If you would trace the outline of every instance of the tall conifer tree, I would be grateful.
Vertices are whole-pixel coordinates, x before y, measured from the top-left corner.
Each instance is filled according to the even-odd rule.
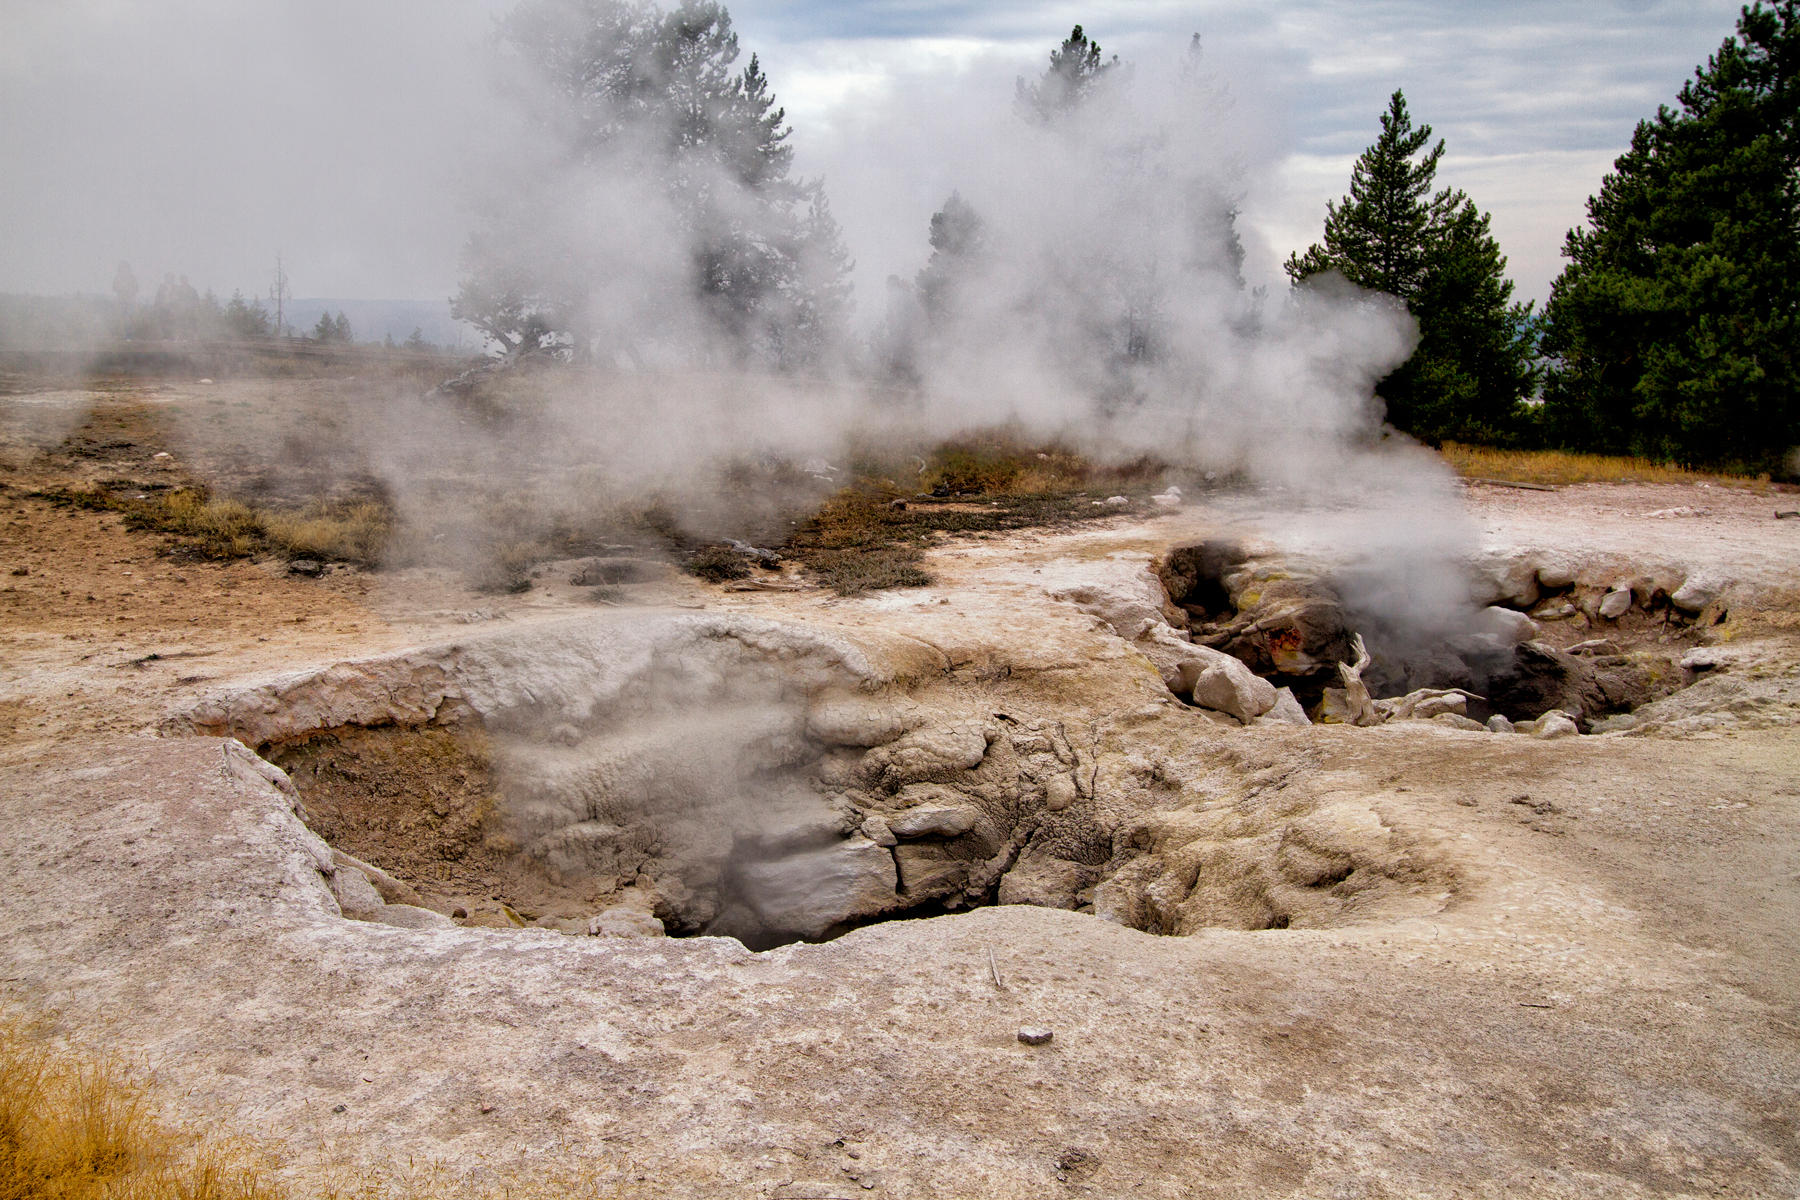
[[[1289,258],[1285,269],[1296,283],[1332,270],[1357,285],[1401,299],[1420,324],[1420,343],[1413,356],[1377,386],[1392,424],[1427,440],[1504,441],[1518,423],[1520,402],[1535,384],[1528,308],[1510,303],[1513,287],[1505,275],[1505,259],[1491,233],[1489,218],[1461,191],[1434,191],[1436,170],[1445,148],[1442,139],[1433,144],[1430,125],[1414,127],[1402,91],[1395,90],[1381,119],[1381,134],[1354,164],[1349,195],[1328,205],[1322,241]]]
[[[1545,419],[1553,437],[1567,445],[1688,462],[1781,468],[1783,458],[1800,439],[1800,363],[1795,360],[1800,284],[1800,4],[1778,0],[1742,9],[1736,32],[1679,93],[1678,104],[1639,124],[1629,148],[1588,205],[1589,227],[1570,232],[1563,252],[1570,261],[1551,291],[1544,345],[1555,364],[1546,393]]]

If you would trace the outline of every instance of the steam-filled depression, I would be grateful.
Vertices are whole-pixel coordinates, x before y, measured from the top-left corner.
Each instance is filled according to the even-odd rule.
[[[881,634],[842,635],[735,614],[665,613],[565,619],[294,675],[218,698],[178,718],[172,730],[235,735],[289,773],[303,816],[335,849],[329,884],[347,917],[418,927],[459,923],[613,936],[730,935],[753,948],[828,938],[873,921],[950,912],[997,902],[1081,911],[1148,932],[1181,935],[1205,928],[1331,927],[1435,908],[1454,877],[1405,831],[1376,819],[1367,799],[1330,795],[1222,739],[1192,737],[1192,716],[1176,704],[1151,707],[1120,724],[1049,706],[1033,687],[1005,699],[980,670],[958,669],[917,639]],[[1137,673],[1128,666],[1105,685],[1135,693]]]

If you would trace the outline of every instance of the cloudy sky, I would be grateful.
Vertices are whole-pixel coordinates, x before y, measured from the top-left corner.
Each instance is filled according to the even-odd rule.
[[[1354,156],[1372,140],[1389,93],[1403,87],[1414,115],[1448,142],[1439,181],[1463,188],[1489,212],[1522,296],[1541,299],[1559,267],[1558,246],[1640,118],[1650,115],[1733,30],[1737,0],[1235,0],[1033,3],[944,0],[739,0],[729,5],[745,49],[757,51],[795,130],[798,169],[823,176],[855,256],[863,310],[875,307],[887,274],[910,275],[924,261],[927,218],[956,183],[957,161],[980,149],[958,141],[972,107],[1008,105],[1015,76],[1040,70],[1050,49],[1079,21],[1110,52],[1139,64],[1172,59],[1197,31],[1223,90],[1217,110],[1195,116],[1229,128],[1253,278],[1278,280],[1280,260],[1318,235],[1325,201],[1343,193]],[[122,258],[148,287],[165,272],[186,273],[198,287],[264,293],[280,252],[297,296],[440,299],[455,290],[457,253],[469,224],[466,199],[500,131],[483,56],[501,0],[0,0],[0,292],[106,292]]]

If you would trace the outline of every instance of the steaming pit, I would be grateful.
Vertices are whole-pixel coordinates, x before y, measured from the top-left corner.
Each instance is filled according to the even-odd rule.
[[[1433,621],[1400,621],[1391,614],[1407,609],[1391,595],[1405,581],[1381,578],[1377,566],[1329,570],[1256,555],[1234,541],[1208,541],[1174,549],[1157,563],[1157,576],[1169,600],[1164,614],[1193,644],[1223,651],[1293,696],[1314,720],[1352,721],[1339,664],[1354,663],[1359,634],[1371,656],[1362,673],[1380,719],[1437,717],[1460,727],[1505,730],[1561,713],[1582,733],[1632,727],[1634,710],[1669,696],[1692,681],[1690,651],[1730,614],[1720,588],[1697,579],[1628,572],[1604,561],[1576,566],[1550,556],[1514,552],[1477,562],[1468,581],[1468,602]]]
[[[1003,707],[911,639],[859,639],[740,616],[598,614],[298,675],[215,701],[180,721],[181,728],[237,735],[290,775],[309,823],[337,852],[330,885],[346,915],[395,923],[533,927],[577,935],[726,935],[754,949],[826,939],[873,921],[940,914],[987,904],[1029,904],[1083,912],[1152,933],[1334,926],[1440,908],[1454,886],[1450,872],[1366,799],[1321,793],[1290,767],[1197,731],[1182,708],[1152,705],[1119,719],[1049,711],[1016,692]]]

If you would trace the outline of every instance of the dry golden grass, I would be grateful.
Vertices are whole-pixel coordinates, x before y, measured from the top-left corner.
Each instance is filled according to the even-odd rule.
[[[204,487],[186,487],[146,496],[103,488],[52,491],[41,495],[54,502],[123,514],[128,527],[171,534],[191,549],[208,558],[229,559],[269,553],[372,565],[379,560],[393,530],[393,517],[386,505],[368,500],[334,503],[315,501],[299,511],[254,507],[238,500],[213,498]]]
[[[42,1030],[11,1014],[0,1014],[0,1200],[275,1200],[289,1193],[275,1183],[265,1164],[251,1151],[166,1125],[153,1114],[148,1090],[115,1064],[78,1058],[56,1048]]]
[[[624,1190],[606,1178],[626,1169],[621,1159],[574,1160],[546,1171],[500,1170],[490,1183],[475,1185],[436,1165],[411,1166],[384,1174],[347,1165],[297,1172],[268,1151],[167,1120],[157,1110],[158,1092],[132,1071],[118,1063],[77,1054],[51,1037],[44,1025],[0,1007],[0,1200],[286,1200],[289,1196],[323,1200],[604,1200],[655,1193],[647,1187]]]
[[[292,555],[370,564],[379,560],[392,532],[393,518],[388,506],[372,501],[358,501],[337,505],[316,503],[298,513],[264,512],[261,518],[265,534],[277,549]]]
[[[1708,482],[1730,486],[1767,488],[1769,480],[1766,475],[1755,478],[1709,474],[1645,459],[1541,450],[1509,450],[1447,442],[1440,451],[1445,459],[1460,476],[1472,478],[1545,485],[1592,483],[1685,483]]]

